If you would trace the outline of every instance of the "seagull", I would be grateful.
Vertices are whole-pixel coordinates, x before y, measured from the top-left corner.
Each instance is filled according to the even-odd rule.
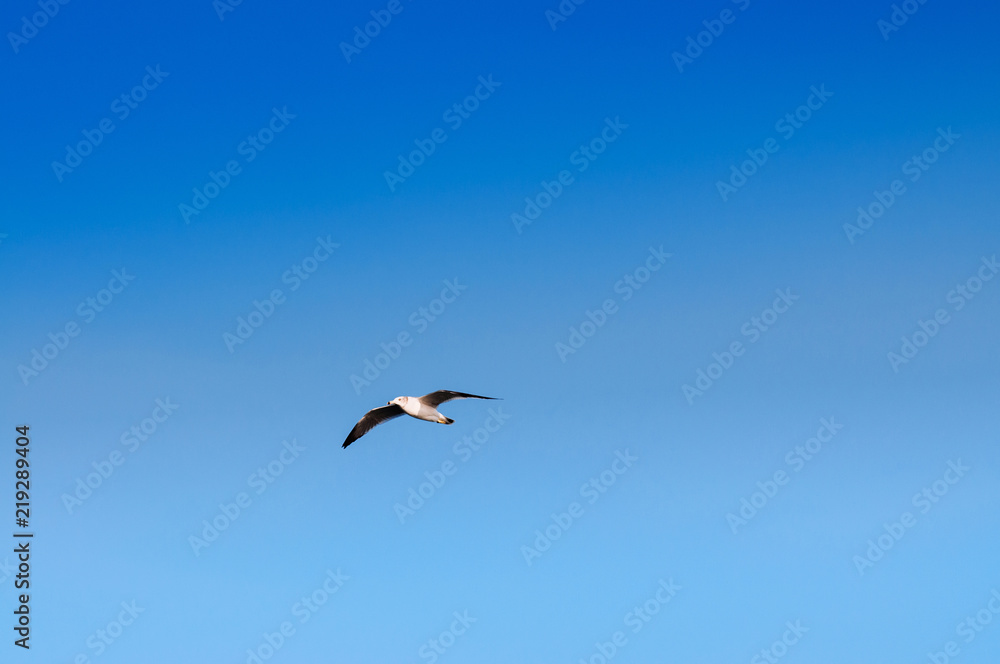
[[[420,397],[401,396],[394,399],[385,406],[374,408],[364,415],[354,427],[342,445],[343,449],[364,435],[370,430],[381,423],[405,414],[418,419],[449,425],[455,421],[439,413],[436,406],[451,400],[468,398],[487,399],[498,399],[493,397],[488,397],[447,390],[439,390]]]

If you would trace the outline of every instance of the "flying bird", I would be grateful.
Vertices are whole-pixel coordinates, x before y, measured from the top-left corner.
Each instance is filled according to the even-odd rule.
[[[377,425],[405,414],[418,419],[449,425],[455,421],[438,412],[437,407],[441,404],[451,400],[468,398],[491,399],[495,398],[447,390],[439,390],[420,397],[399,396],[388,403],[384,406],[372,409],[362,417],[354,427],[342,445],[344,449],[368,432]]]

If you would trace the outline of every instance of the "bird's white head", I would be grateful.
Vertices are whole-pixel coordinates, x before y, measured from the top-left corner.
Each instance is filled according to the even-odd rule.
[[[400,406],[404,406],[408,400],[408,397],[404,396],[400,396],[387,403],[387,405],[395,404]]]

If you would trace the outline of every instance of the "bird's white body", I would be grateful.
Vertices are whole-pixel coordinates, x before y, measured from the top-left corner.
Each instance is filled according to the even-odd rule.
[[[374,427],[381,423],[406,414],[416,419],[449,425],[455,421],[446,417],[437,410],[437,406],[448,401],[455,399],[473,398],[478,399],[493,399],[495,398],[447,390],[439,390],[420,397],[400,396],[389,402],[384,406],[372,409],[363,417],[358,422],[347,437],[342,446],[345,448]]]
[[[450,424],[451,420],[440,413],[437,409],[422,402],[419,398],[415,397],[401,396],[388,403],[398,405],[403,409],[404,413],[415,418],[431,422],[446,424]]]

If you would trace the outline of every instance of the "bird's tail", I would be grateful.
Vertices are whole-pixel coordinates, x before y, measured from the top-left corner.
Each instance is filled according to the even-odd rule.
[[[438,421],[443,424],[449,425],[454,423],[454,420],[450,418],[444,417],[443,420]]]

